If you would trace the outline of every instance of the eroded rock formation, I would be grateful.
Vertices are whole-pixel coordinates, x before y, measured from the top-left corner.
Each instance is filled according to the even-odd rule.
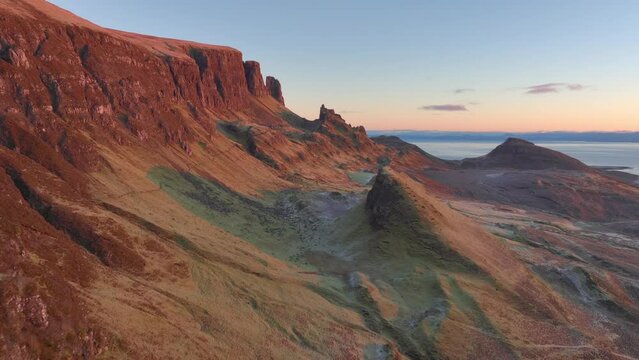
[[[277,100],[280,104],[285,105],[285,102],[282,93],[282,87],[279,80],[271,76],[267,76],[266,79],[266,86],[272,97]]]

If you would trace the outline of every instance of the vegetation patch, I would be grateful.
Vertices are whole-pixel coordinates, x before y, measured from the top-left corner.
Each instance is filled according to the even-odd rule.
[[[445,246],[422,221],[398,183],[378,194],[372,191],[372,201],[389,208],[393,214],[376,214],[384,226],[377,226],[363,193],[313,192],[287,191],[267,194],[264,200],[253,199],[238,194],[215,182],[192,174],[161,167],[150,170],[147,176],[190,212],[231,233],[254,244],[274,256],[312,270],[322,277],[320,282],[305,286],[333,304],[351,309],[360,314],[367,327],[373,331],[394,340],[402,353],[412,358],[437,358],[436,338],[442,323],[448,315],[451,304],[460,304],[487,333],[494,334],[495,330],[474,300],[455,283],[450,284],[454,299],[449,299],[442,287],[440,274],[469,273],[482,275],[469,261]],[[362,272],[383,292],[384,299],[397,305],[397,313],[391,318],[385,318],[380,311],[380,304],[368,293],[350,283],[347,274]],[[202,292],[207,292],[207,274],[198,272]],[[188,250],[191,243],[180,237],[174,237],[175,243]],[[292,333],[297,342],[305,343],[307,339]]]
[[[255,244],[278,257],[287,259],[293,249],[291,243],[296,239],[296,234],[291,224],[278,214],[277,209],[262,202],[238,194],[215,182],[196,175],[163,167],[155,167],[146,176],[191,213],[238,237]],[[182,239],[176,238],[178,245],[189,248],[189,244]]]
[[[374,173],[363,171],[359,171],[357,172],[348,172],[348,177],[353,181],[365,186],[370,184],[370,182],[373,178],[375,175]]]
[[[295,132],[291,131],[289,132],[285,132],[285,136],[290,140],[297,143],[304,143],[313,142],[317,139],[315,134],[310,132],[299,131]]]
[[[371,226],[377,232],[378,244],[378,250],[386,256],[407,256],[429,260],[429,264],[445,271],[458,271],[482,274],[482,270],[470,260],[455,251],[439,239],[426,222],[421,218],[417,209],[399,183],[384,171],[376,176],[374,186],[368,194],[366,202],[366,212]]]
[[[270,156],[259,149],[255,140],[254,136],[249,132],[247,138],[247,142],[246,147],[248,152],[253,156],[263,162],[269,166],[279,170],[279,164]]]
[[[250,127],[243,125],[238,122],[232,122],[220,121],[217,125],[218,129],[228,138],[233,141],[241,145],[245,148],[247,148],[248,144],[249,131]]]
[[[503,348],[503,350],[511,354],[513,358],[519,358],[512,349],[511,345],[507,342],[503,336],[499,331],[492,323],[488,317],[479,306],[473,297],[464,290],[457,282],[453,276],[447,275],[446,279],[451,290],[451,299],[458,308],[471,318],[474,322],[476,327],[482,330],[486,334],[496,340]]]
[[[319,125],[315,121],[311,121],[304,118],[290,111],[285,111],[280,113],[280,117],[294,127],[306,131],[317,131]]]
[[[377,164],[379,168],[382,168],[386,166],[390,165],[391,161],[390,157],[389,157],[386,155],[380,155],[377,160]]]
[[[228,122],[220,121],[218,124],[218,128],[226,137],[239,144],[251,155],[273,168],[279,169],[278,163],[270,156],[259,149],[251,132],[251,127],[243,125],[238,122]]]

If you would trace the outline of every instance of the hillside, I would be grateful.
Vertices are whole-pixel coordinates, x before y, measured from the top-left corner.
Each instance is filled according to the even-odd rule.
[[[537,146],[529,141],[515,138],[510,138],[486,155],[478,158],[465,159],[461,162],[461,166],[465,168],[506,168],[535,170],[554,169],[588,171],[588,166],[577,160],[561,153],[553,150]]]

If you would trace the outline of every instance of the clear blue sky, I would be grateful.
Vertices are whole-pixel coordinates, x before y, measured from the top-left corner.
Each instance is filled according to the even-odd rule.
[[[288,107],[308,118],[315,118],[321,103],[344,113],[346,120],[373,129],[508,130],[639,130],[639,43],[639,0],[539,0],[335,1],[299,1],[110,0],[53,0],[52,2],[102,26],[148,34],[231,46],[243,51],[245,59],[260,60],[264,73],[274,75],[282,81]]]

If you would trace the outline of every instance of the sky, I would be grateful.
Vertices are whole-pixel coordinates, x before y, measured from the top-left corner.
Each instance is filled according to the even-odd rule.
[[[309,119],[317,118],[321,103],[340,112],[348,122],[377,130],[400,129],[477,131],[626,131],[639,131],[639,0],[423,0],[419,1],[335,0],[316,1],[272,0],[268,1],[208,0],[53,0],[52,2],[104,27],[160,36],[231,46],[242,51],[245,59],[260,61],[264,75],[273,75],[281,80],[287,108]]]

